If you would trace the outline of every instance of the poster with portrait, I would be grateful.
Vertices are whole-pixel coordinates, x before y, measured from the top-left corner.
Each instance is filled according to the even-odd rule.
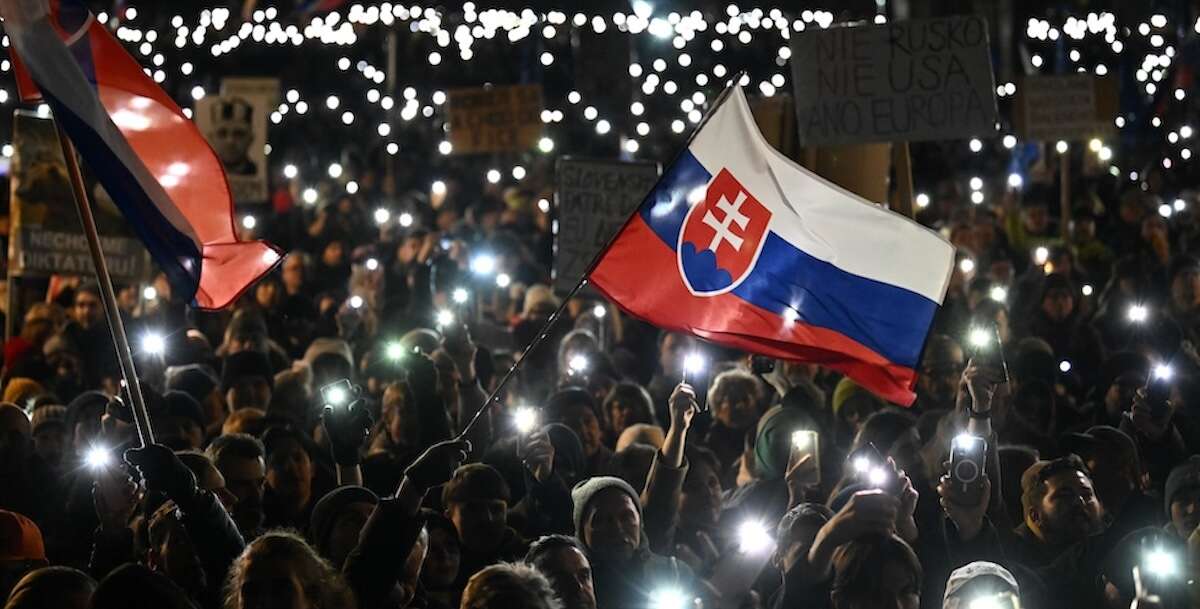
[[[235,203],[258,203],[268,200],[267,159],[266,153],[268,118],[278,101],[278,79],[233,78],[224,80],[220,95],[206,97],[197,102],[194,117],[196,124],[223,163]]]

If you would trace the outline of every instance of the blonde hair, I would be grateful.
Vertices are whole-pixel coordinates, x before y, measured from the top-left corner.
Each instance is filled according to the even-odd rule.
[[[339,573],[306,542],[296,533],[286,530],[274,530],[266,533],[248,545],[231,567],[224,588],[224,609],[243,609],[241,592],[249,565],[253,560],[283,562],[292,565],[297,572],[297,578],[303,585],[303,591],[311,606],[321,609],[353,609],[357,606],[354,595]]]

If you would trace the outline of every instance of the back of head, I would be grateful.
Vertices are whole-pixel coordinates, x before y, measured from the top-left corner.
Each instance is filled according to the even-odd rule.
[[[194,605],[183,590],[168,578],[139,564],[127,563],[113,571],[100,582],[92,597],[92,609],[196,609]]]
[[[289,576],[302,583],[308,606],[326,609],[353,609],[355,604],[353,595],[338,572],[307,543],[293,532],[275,530],[262,535],[249,544],[231,566],[225,585],[225,609],[242,609],[259,606],[270,592],[269,587],[255,581],[262,565],[285,566],[290,570]],[[279,577],[275,571],[267,574],[269,578]]]
[[[618,452],[633,444],[643,444],[657,448],[661,448],[665,438],[662,428],[656,425],[643,423],[637,423],[626,428],[619,436],[616,445],[616,449]]]
[[[215,464],[219,464],[222,459],[227,456],[235,458],[248,459],[265,459],[265,450],[261,441],[250,435],[239,433],[232,433],[215,438],[207,449],[206,454]]]
[[[902,590],[917,595],[922,585],[923,569],[915,553],[909,545],[897,536],[870,535],[861,537],[841,546],[835,551],[833,559],[834,578],[832,584],[831,597],[835,608],[851,606],[871,606],[866,604],[849,604],[849,599],[863,599],[870,602],[882,599],[893,599],[900,590],[892,589],[899,584]],[[898,576],[906,577],[912,581],[901,582],[895,581]],[[889,570],[889,565],[899,565],[902,571]]]
[[[609,474],[618,477],[630,484],[635,489],[643,489],[645,484],[655,456],[658,451],[655,447],[640,443],[633,443],[614,453],[609,465]]]
[[[471,577],[464,590],[459,609],[561,609],[562,605],[554,593],[547,578],[531,566],[521,564],[501,563],[484,568]]]
[[[499,471],[488,465],[477,463],[460,466],[455,472],[452,478],[443,487],[443,504],[447,506],[454,503],[462,503],[500,499],[506,502],[511,501],[511,493],[508,485]]]
[[[59,566],[52,566],[39,569],[26,574],[11,591],[4,609],[87,609],[90,605],[92,595],[96,588],[96,582],[87,574],[74,568]]]

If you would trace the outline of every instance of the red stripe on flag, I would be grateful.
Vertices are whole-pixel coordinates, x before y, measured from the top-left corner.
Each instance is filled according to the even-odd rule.
[[[650,228],[639,215],[630,222],[590,275],[591,284],[628,313],[663,328],[691,333],[708,340],[736,348],[782,359],[817,363],[842,372],[887,400],[901,405],[912,405],[917,374],[913,369],[890,362],[877,353],[838,332],[800,322],[788,322],[779,316],[729,293],[707,298],[692,295],[682,282],[675,253]]]

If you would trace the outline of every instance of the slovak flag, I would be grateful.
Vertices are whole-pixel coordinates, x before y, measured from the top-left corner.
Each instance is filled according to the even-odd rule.
[[[42,98],[103,186],[166,275],[175,294],[201,308],[214,309],[225,307],[281,260],[280,252],[265,242],[239,242],[235,230],[232,198],[221,162],[194,124],[79,0],[0,0],[5,30],[14,47],[14,63],[19,91],[24,102]]]
[[[818,363],[840,371],[888,401],[909,406],[914,400],[915,370],[935,312],[943,300],[953,268],[954,246],[910,219],[886,210],[818,177],[770,147],[758,130],[740,87],[734,88],[632,216],[590,274],[591,284],[629,313],[661,327],[686,332],[717,343],[781,359]]]

